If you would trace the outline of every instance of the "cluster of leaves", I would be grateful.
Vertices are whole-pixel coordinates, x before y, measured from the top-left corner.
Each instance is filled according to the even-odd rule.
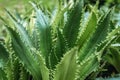
[[[119,73],[120,71],[120,65],[118,65],[120,60],[120,47],[119,49],[120,43],[120,27],[117,27],[112,23],[111,18],[112,10],[107,10],[106,13],[101,13],[101,12],[98,8],[98,3],[94,6],[90,6],[91,10],[89,12],[85,12],[84,6],[84,2],[83,0],[79,0],[73,1],[75,0],[65,1],[59,0],[58,4],[57,5],[56,4],[54,10],[53,8],[49,10],[48,8],[45,8],[45,10],[37,5],[33,3],[31,3],[34,9],[34,10],[30,16],[29,15],[29,20],[23,19],[17,12],[15,15],[11,14],[7,9],[6,11],[10,19],[10,21],[9,22],[4,19],[0,17],[2,20],[8,32],[8,36],[6,37],[5,41],[0,43],[0,79],[3,80],[84,80],[95,79],[98,75],[103,69],[106,63],[106,62],[112,64]],[[87,17],[83,17],[86,15],[87,13]]]

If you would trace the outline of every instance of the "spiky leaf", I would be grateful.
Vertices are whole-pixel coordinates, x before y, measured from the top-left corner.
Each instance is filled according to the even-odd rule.
[[[76,48],[72,48],[71,50],[66,53],[58,65],[57,65],[54,77],[54,80],[74,80],[76,76],[77,66],[76,57],[77,49]]]
[[[8,30],[12,38],[12,47],[15,52],[15,53],[21,60],[21,61],[23,64],[33,76],[35,78],[33,79],[40,80],[38,79],[48,80],[48,77],[43,77],[45,76],[49,76],[47,75],[48,73],[48,71],[45,67],[44,70],[42,66],[46,67],[45,66],[44,61],[43,61],[41,56],[37,56],[36,58],[35,54],[36,55],[33,49],[29,49],[24,43],[24,41],[23,43],[19,35],[15,31],[10,28],[6,26],[6,27]],[[42,74],[42,70],[46,71],[46,75],[43,73]],[[37,58],[41,58],[41,60],[39,59]],[[40,62],[37,61],[38,59],[39,61]]]
[[[40,9],[39,10],[33,2],[32,4],[35,9],[36,13],[36,27],[38,28],[39,38],[40,42],[39,40],[40,45],[40,49],[41,53],[45,58],[47,66],[50,68],[50,64],[52,63],[48,63],[51,61],[49,61],[49,57],[51,54],[51,49],[52,51],[51,45],[52,41],[51,37],[52,39],[51,35],[51,31],[50,27],[51,29],[48,16],[46,16]]]
[[[76,1],[76,2],[73,7],[73,8],[68,11],[67,21],[63,30],[63,31],[65,38],[67,41],[69,48],[73,47],[74,46],[77,39],[78,34],[80,26],[80,22],[82,14],[83,2],[83,0],[80,0]]]
[[[0,43],[0,68],[3,67],[5,67],[3,66],[7,63],[9,55],[9,54],[3,45]]]

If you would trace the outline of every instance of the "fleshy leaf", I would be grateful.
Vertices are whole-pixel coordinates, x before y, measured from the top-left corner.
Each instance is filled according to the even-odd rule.
[[[73,8],[69,10],[67,16],[68,14],[67,18],[68,16],[67,21],[63,30],[64,35],[66,40],[67,40],[67,43],[69,47],[70,48],[74,46],[76,42],[79,30],[80,26],[80,21],[82,17],[83,2],[83,1],[84,0],[80,0],[76,1],[76,2],[73,7]]]
[[[74,75],[76,75],[77,67],[76,57],[77,49],[76,48],[72,48],[71,50],[66,53],[58,65],[57,65],[54,77],[54,80],[74,80],[76,76]]]
[[[91,36],[95,30],[95,29],[97,26],[97,19],[96,15],[92,10],[92,12],[89,17],[88,22],[86,22],[86,25],[80,28],[82,29],[80,31],[82,32],[79,33],[80,37],[78,37],[78,43],[77,41],[78,45],[79,43],[80,49],[84,44]]]
[[[17,29],[20,35],[22,40],[24,41],[27,46],[28,44],[28,47],[33,48],[33,44],[30,37],[25,29],[25,28],[22,23],[20,23],[19,19],[17,20],[7,9],[6,11],[7,13],[10,18],[15,25],[15,26]]]
[[[52,39],[51,34],[51,28],[49,23],[49,19],[48,16],[47,16],[39,9],[38,9],[34,3],[31,3],[33,6],[36,12],[36,26],[38,30],[39,36],[39,38],[40,42],[39,40],[41,54],[43,55],[43,58],[44,56],[46,61],[47,67],[51,68],[49,67],[51,67],[50,65],[51,63],[50,62],[52,61],[49,61],[49,57],[51,54],[52,46],[51,48],[52,41],[51,37]],[[52,55],[54,55],[53,53]]]
[[[4,46],[0,43],[0,69],[2,67],[3,68],[7,62],[8,60],[9,54]]]
[[[22,63],[25,67],[33,76],[35,80],[41,80],[39,79],[48,80],[48,76],[47,74],[49,73],[47,69],[48,68],[43,68],[43,66],[46,67],[43,60],[42,61],[42,56],[37,56],[36,52],[38,52],[36,50],[32,49],[32,50],[24,44],[25,43],[21,41],[23,40],[21,40],[19,35],[15,31],[10,28],[6,26],[7,30],[8,30],[10,35],[11,35],[12,39],[11,37],[12,40],[11,45],[12,43],[12,47],[15,52],[15,53],[20,59]],[[44,72],[42,72],[43,69],[46,73],[46,74],[45,76]],[[38,61],[39,59],[39,63]],[[46,75],[47,77],[45,77]]]

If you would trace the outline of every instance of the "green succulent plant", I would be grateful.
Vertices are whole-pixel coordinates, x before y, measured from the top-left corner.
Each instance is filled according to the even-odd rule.
[[[22,19],[18,13],[14,15],[12,15],[7,9],[6,11],[11,21],[9,23],[1,17],[2,20],[8,32],[8,35],[4,42],[1,42],[0,47],[0,79],[3,80],[85,80],[91,73],[99,71],[100,66],[101,64],[100,63],[104,54],[104,50],[109,46],[110,46],[112,42],[118,38],[120,27],[111,30],[110,19],[111,13],[112,15],[111,10],[106,11],[108,13],[100,14],[96,4],[93,8],[92,6],[86,21],[84,21],[84,16],[85,12],[84,8],[84,4],[83,0],[75,0],[77,1],[72,0],[68,2],[64,2],[64,4],[62,0],[59,0],[59,4],[58,4],[53,12],[48,12],[46,8],[43,12],[43,10],[33,3],[30,4],[32,4],[34,9],[32,18],[31,16],[29,20],[30,21]]]

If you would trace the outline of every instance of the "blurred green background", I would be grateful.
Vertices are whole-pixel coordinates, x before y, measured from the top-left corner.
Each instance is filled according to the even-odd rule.
[[[5,14],[4,8],[6,8],[12,10],[16,9],[20,12],[24,12],[25,11],[25,7],[26,9],[29,5],[30,7],[29,0],[0,0],[0,16],[4,16]],[[30,0],[33,1],[38,1],[36,0]]]
[[[12,11],[15,9],[20,12],[23,12],[24,14],[25,10],[25,6],[26,8],[29,4],[28,3],[29,0],[0,0],[0,16],[6,19],[7,19],[6,13],[4,9],[5,8],[6,8]],[[0,38],[3,38],[4,34],[1,33],[5,33],[5,32],[1,19],[0,22]]]

